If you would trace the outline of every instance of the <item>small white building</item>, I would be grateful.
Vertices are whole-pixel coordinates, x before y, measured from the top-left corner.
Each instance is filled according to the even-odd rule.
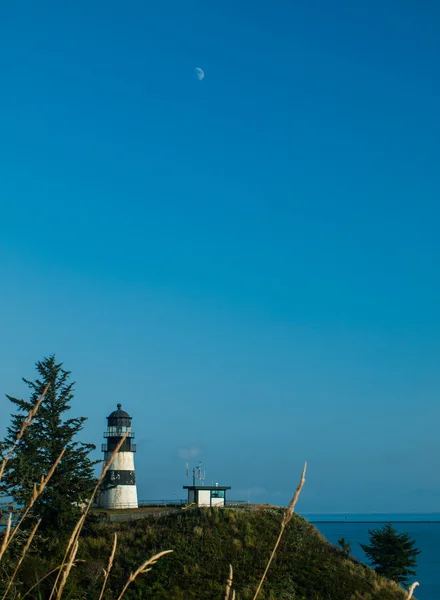
[[[221,486],[216,484],[211,486],[201,485],[183,486],[183,488],[188,490],[188,505],[196,503],[195,504],[200,507],[223,507],[226,503],[226,491],[231,489],[231,486]]]

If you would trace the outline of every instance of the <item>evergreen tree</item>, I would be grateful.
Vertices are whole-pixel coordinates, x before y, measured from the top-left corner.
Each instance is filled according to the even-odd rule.
[[[351,543],[344,538],[340,538],[338,541],[338,543],[343,551],[348,555],[351,553]]]
[[[55,540],[69,534],[80,513],[82,503],[88,499],[95,484],[93,469],[95,462],[91,461],[88,455],[95,446],[76,441],[76,436],[82,430],[86,417],[65,418],[65,413],[71,409],[70,402],[73,398],[74,382],[70,382],[70,373],[62,368],[62,363],[57,364],[54,355],[36,363],[36,367],[39,377],[34,381],[22,380],[30,387],[31,395],[28,401],[7,396],[10,401],[17,407],[19,414],[13,414],[11,424],[7,429],[7,436],[0,446],[1,457],[6,456],[12,447],[25,417],[39,399],[47,384],[50,385],[32,423],[26,430],[6,468],[0,489],[3,494],[13,498],[19,507],[26,505],[31,496],[34,485],[40,482],[42,475],[46,475],[64,448],[65,452],[45,490],[32,509],[33,518],[38,517],[42,519],[39,532]]]
[[[408,533],[399,533],[393,528],[391,524],[387,524],[382,528],[378,530],[369,530],[370,540],[370,545],[366,545],[360,544],[371,564],[377,573],[393,580],[398,583],[407,584],[409,576],[415,576],[415,568],[417,564],[416,557],[421,551],[414,547],[415,542]]]

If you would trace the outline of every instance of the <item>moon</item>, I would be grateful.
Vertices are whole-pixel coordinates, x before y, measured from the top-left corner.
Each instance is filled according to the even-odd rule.
[[[198,67],[195,69],[197,77],[199,81],[203,80],[205,75],[204,72],[201,68]]]

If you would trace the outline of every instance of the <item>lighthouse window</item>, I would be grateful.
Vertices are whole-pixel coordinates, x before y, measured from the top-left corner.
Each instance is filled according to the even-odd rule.
[[[131,428],[126,426],[109,426],[107,430],[107,434],[116,436],[120,435],[124,435],[128,430],[129,432]]]
[[[224,490],[211,490],[211,498],[223,498],[225,497],[225,493]]]

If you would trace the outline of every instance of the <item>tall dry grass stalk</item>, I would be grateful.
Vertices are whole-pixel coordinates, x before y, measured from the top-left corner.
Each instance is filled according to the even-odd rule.
[[[8,519],[4,535],[0,549],[0,561],[9,543],[9,538],[11,529],[12,517],[12,513],[10,513]]]
[[[253,600],[256,600],[260,592],[271,564],[275,555],[284,532],[285,528],[292,518],[295,506],[305,482],[305,476],[307,465],[305,462],[300,481],[294,495],[284,513],[279,534],[264,572],[256,591]]]
[[[40,518],[35,525],[23,549],[22,553],[14,571],[9,581],[1,600],[5,600],[10,589],[22,563],[28,551],[34,537],[41,522]]]
[[[27,516],[34,505],[36,501],[42,494],[44,490],[51,478],[54,472],[61,460],[64,454],[65,450],[64,448],[53,465],[46,476],[42,476],[41,480],[39,485],[34,485],[33,492],[28,504],[25,509],[22,515],[17,524],[10,535],[6,545],[5,551],[19,530],[23,522]],[[3,553],[0,553],[0,560],[1,560]]]
[[[10,513],[5,533],[0,550],[0,560],[1,560],[10,543],[17,533],[23,521],[26,517],[38,497],[42,492],[47,484],[60,460],[60,457],[51,469],[47,477],[42,479],[38,488],[34,485],[33,493],[29,503],[18,523],[11,531],[12,513]],[[32,424],[39,408],[51,384],[47,384],[39,398],[22,423],[18,434],[12,447],[2,461],[0,468],[0,482],[2,478],[7,464],[12,457],[15,450],[19,442],[22,438],[26,429]],[[35,534],[34,532],[31,536],[29,544]],[[36,528],[40,525],[38,521]]]
[[[20,599],[22,600],[32,592],[36,587],[40,585],[41,582],[48,578],[48,577],[61,569],[66,566],[66,564],[62,564],[47,573],[42,577],[27,590]],[[72,566],[75,566],[79,563],[84,563],[87,561],[80,559],[76,559],[74,565]]]
[[[60,587],[57,592],[56,600],[60,598],[69,573],[71,568],[68,566],[73,564],[77,549],[77,544],[81,531],[94,499],[103,482],[104,478],[116,455],[125,441],[129,432],[127,431],[116,446],[108,460],[104,465],[101,474],[81,516],[75,526],[67,546],[62,563],[65,566],[59,571],[50,596],[48,600],[52,600],[57,589],[58,583],[61,577]],[[68,571],[67,576],[65,576],[66,571]]]
[[[79,542],[77,539],[74,544],[68,561],[63,571],[62,572],[62,576],[60,584],[56,598],[56,600],[60,600],[66,582],[71,570],[75,563],[75,558],[78,550]]]
[[[34,485],[32,495],[29,501],[16,526],[11,530],[12,512],[9,516],[8,523],[2,545],[0,549],[0,561],[12,541],[19,530],[24,520],[27,516],[34,505],[36,501],[43,492],[46,486],[50,480],[64,453],[65,449],[64,448],[49,471],[47,475],[42,477],[39,485]]]
[[[71,561],[71,555],[69,554],[71,550],[74,546],[78,531],[81,526],[81,519],[79,519],[76,524],[67,544],[66,550],[63,558],[62,565],[54,571],[58,571],[51,593],[49,600],[51,600],[56,592],[59,580],[64,574],[64,569],[66,569]]]
[[[229,566],[229,576],[227,582],[225,594],[225,600],[229,600],[231,596],[231,592],[233,580],[233,568],[231,564]],[[236,599],[235,598],[235,590],[232,590],[232,600]]]
[[[173,550],[165,550],[155,555],[151,558],[146,561],[133,573],[131,573],[125,585],[117,599],[117,600],[121,600],[130,584],[140,575],[151,571],[151,568],[147,568],[153,566],[159,559],[165,555],[173,552]]]
[[[12,447],[8,453],[3,460],[0,469],[0,481],[1,481],[4,471],[8,462],[11,458],[27,427],[29,427],[33,422],[35,418],[37,412],[49,388],[50,384],[47,384],[40,397],[34,406],[29,412],[22,424],[19,432]]]
[[[410,600],[413,596],[414,591],[416,587],[420,585],[418,582],[414,582],[410,587],[408,592],[407,599],[408,600]]]
[[[103,596],[107,582],[108,577],[113,565],[117,544],[117,535],[115,532],[114,536],[114,540],[112,549],[107,567],[107,569],[104,569],[104,579],[100,595],[98,599],[99,600],[101,600]]]

